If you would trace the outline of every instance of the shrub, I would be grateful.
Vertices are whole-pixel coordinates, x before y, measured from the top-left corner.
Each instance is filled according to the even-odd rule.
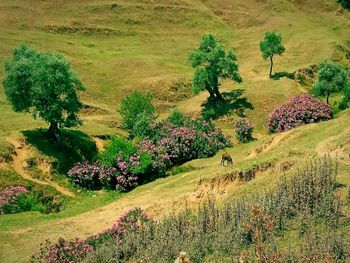
[[[46,240],[45,243],[40,245],[40,252],[32,255],[31,260],[32,263],[36,262],[41,263],[62,263],[81,262],[85,258],[87,254],[93,252],[93,247],[83,240],[78,239],[78,238],[74,240],[68,241],[62,238],[59,238],[57,243],[53,244],[50,240]]]
[[[119,112],[122,118],[122,127],[127,130],[133,135],[133,130],[137,128],[135,128],[135,124],[140,125],[140,123],[136,123],[142,119],[143,125],[145,120],[151,122],[156,119],[155,108],[151,101],[153,96],[149,93],[144,95],[137,91],[135,91],[130,95],[123,98]]]
[[[11,186],[6,188],[0,192],[0,214],[17,213],[23,211],[30,210],[30,207],[28,210],[26,199],[26,194],[30,192],[25,187],[21,186]]]
[[[41,191],[30,192],[27,187],[21,186],[11,186],[7,187],[0,192],[0,214],[9,214],[22,212],[27,211],[38,211],[42,213],[59,212],[61,207],[62,201],[58,200],[53,196],[48,194]]]
[[[72,180],[73,184],[90,189],[97,189],[103,186],[107,187],[111,187],[115,186],[115,179],[117,172],[114,167],[106,167],[97,162],[93,163],[89,163],[88,161],[83,161],[85,162],[80,162],[75,164],[73,168],[69,169],[68,176]]]
[[[119,137],[112,137],[110,143],[106,148],[99,158],[102,164],[109,167],[116,167],[117,165],[117,156],[118,156],[123,159],[126,159],[133,155],[137,152],[137,148],[129,141]]]
[[[274,110],[270,116],[269,121],[268,127],[270,132],[280,132],[309,123],[315,123],[331,119],[331,111],[330,106],[326,104],[317,99],[312,95],[308,94],[304,94],[299,96],[293,97],[289,102]]]
[[[243,143],[247,142],[253,139],[252,132],[253,134],[253,129],[254,129],[252,124],[249,120],[245,118],[241,118],[239,121],[235,122],[234,126],[235,128],[236,136],[239,141]]]
[[[129,234],[141,227],[150,220],[146,213],[140,208],[133,208],[120,217],[112,227],[112,228],[106,230],[99,234],[92,236],[85,240],[78,239],[72,240],[66,240],[62,238],[59,238],[57,243],[53,243],[47,239],[44,244],[40,245],[39,253],[33,254],[31,258],[31,262],[50,263],[61,263],[82,262],[86,256],[94,252],[94,250],[106,241],[111,241],[118,244],[122,241],[125,235]]]
[[[171,123],[175,126],[177,127],[184,126],[186,121],[187,121],[186,117],[184,116],[182,112],[175,108],[169,116],[168,115],[167,122]]]

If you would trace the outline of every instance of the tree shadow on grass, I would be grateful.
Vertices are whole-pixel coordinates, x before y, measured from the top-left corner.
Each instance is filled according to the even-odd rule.
[[[225,115],[235,112],[238,116],[243,117],[246,109],[250,109],[250,110],[254,109],[253,105],[250,103],[246,97],[241,97],[245,91],[244,89],[237,89],[229,92],[223,92],[222,95],[224,100],[220,101],[214,100],[209,97],[206,101],[202,103],[202,114],[204,118],[209,119],[217,119]]]
[[[53,157],[57,160],[53,162],[54,169],[61,173],[65,174],[75,163],[84,160],[88,160],[93,161],[97,156],[98,150],[94,141],[86,134],[80,131],[74,130],[61,130],[62,143],[55,143],[49,138],[47,134],[47,130],[43,129],[39,129],[37,130],[29,130],[21,132],[26,138],[27,142],[31,144],[37,148],[40,152],[48,156]]]
[[[271,76],[271,79],[276,80],[278,80],[282,78],[288,78],[294,80],[294,74],[295,73],[291,72],[292,73],[284,71],[282,72],[277,72]]]

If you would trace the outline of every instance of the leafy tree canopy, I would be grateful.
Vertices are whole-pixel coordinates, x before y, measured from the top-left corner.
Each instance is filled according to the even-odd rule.
[[[144,95],[137,91],[136,91],[131,94],[123,98],[120,109],[117,111],[121,114],[122,120],[122,124],[123,128],[131,132],[131,135],[137,135],[133,133],[137,133],[138,136],[140,126],[141,127],[145,127],[149,124],[153,122],[156,118],[155,108],[151,101],[153,96],[149,93]]]
[[[203,90],[207,90],[209,93],[211,98],[222,99],[222,97],[219,91],[220,79],[230,79],[239,83],[243,82],[239,74],[238,69],[237,58],[233,51],[226,51],[222,45],[218,44],[216,38],[212,35],[208,35],[204,35],[198,49],[189,55],[189,60],[193,68],[196,69],[193,79],[193,92],[198,93]]]
[[[14,49],[12,60],[5,62],[5,77],[3,83],[5,89],[5,93],[15,112],[28,112],[32,114],[34,118],[40,117],[45,121],[50,124],[49,132],[54,138],[58,140],[59,128],[68,127],[74,127],[81,124],[78,113],[82,106],[76,92],[85,89],[79,78],[71,68],[69,63],[64,59],[62,55],[40,52],[34,49],[29,48],[23,44],[19,48]]]
[[[282,37],[281,35],[274,32],[266,32],[265,35],[264,39],[260,42],[260,49],[265,60],[269,58],[270,58],[270,71],[269,76],[272,77],[273,59],[274,55],[281,55],[285,52],[285,48],[282,44]]]
[[[324,62],[319,65],[318,78],[314,85],[312,90],[315,95],[322,96],[327,96],[327,103],[329,103],[329,96],[333,93],[346,90],[348,84],[348,80],[346,71],[339,65],[332,63],[328,62]]]

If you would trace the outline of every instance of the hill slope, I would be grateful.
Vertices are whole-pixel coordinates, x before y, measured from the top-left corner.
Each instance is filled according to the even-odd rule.
[[[237,145],[228,150],[234,158],[234,166],[230,168],[219,168],[219,155],[209,159],[193,161],[189,163],[195,170],[168,177],[140,187],[125,195],[103,199],[103,194],[92,193],[88,199],[83,199],[77,194],[74,213],[62,213],[51,215],[32,213],[0,216],[0,259],[5,262],[24,262],[45,238],[85,236],[96,233],[110,226],[118,216],[130,207],[141,206],[158,219],[173,210],[180,209],[185,202],[194,206],[208,195],[214,195],[220,199],[233,198],[271,186],[283,172],[290,174],[309,158],[327,153],[341,158],[339,181],[346,186],[350,185],[348,153],[350,149],[349,134],[350,111],[346,111],[334,120],[317,125],[311,125],[273,136],[266,133],[266,122],[269,114],[276,106],[285,102],[292,96],[302,93],[304,89],[291,79],[268,80],[268,64],[261,57],[258,45],[266,30],[275,30],[283,34],[283,41],[287,50],[283,56],[276,59],[275,72],[284,71],[290,72],[327,59],[336,58],[337,44],[350,48],[350,14],[338,12],[339,8],[333,1],[319,0],[309,1],[267,0],[263,1],[249,0],[243,2],[238,0],[143,0],[121,1],[18,1],[3,0],[0,4],[0,38],[1,64],[11,56],[11,50],[23,42],[40,49],[63,53],[70,61],[87,87],[87,91],[81,94],[84,103],[91,106],[81,114],[86,123],[80,129],[90,135],[102,135],[119,132],[119,117],[115,111],[122,97],[133,90],[154,91],[156,105],[163,116],[169,112],[169,106],[176,106],[187,114],[197,114],[207,97],[206,93],[175,100],[169,94],[173,86],[190,80],[193,72],[187,60],[188,53],[196,47],[203,33],[215,33],[225,46],[234,49],[239,58],[240,72],[244,81],[242,85],[223,82],[222,91],[245,88],[241,98],[253,106],[245,108],[247,115],[255,124],[257,141],[244,145]],[[23,131],[47,126],[39,120],[34,121],[30,116],[13,113],[5,98],[4,92],[0,88],[0,152],[4,155],[8,154],[9,141],[23,137]],[[265,168],[258,172],[256,179],[246,183],[228,182],[221,178],[232,170],[250,169],[254,164]],[[232,125],[220,120],[216,123],[228,134],[233,135]],[[95,208],[88,211],[78,209],[80,203],[96,202]],[[29,146],[36,154],[45,155],[33,146]],[[0,80],[3,76],[3,68],[0,68]],[[340,193],[345,196],[345,188],[341,188]],[[64,180],[58,180],[61,185],[65,186]],[[205,178],[213,179],[198,183]]]

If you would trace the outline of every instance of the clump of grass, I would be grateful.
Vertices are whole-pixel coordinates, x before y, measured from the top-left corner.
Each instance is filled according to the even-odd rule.
[[[169,172],[169,175],[176,175],[182,173],[189,172],[195,170],[195,167],[194,167],[190,165],[186,165],[182,166],[177,166],[173,167]]]

